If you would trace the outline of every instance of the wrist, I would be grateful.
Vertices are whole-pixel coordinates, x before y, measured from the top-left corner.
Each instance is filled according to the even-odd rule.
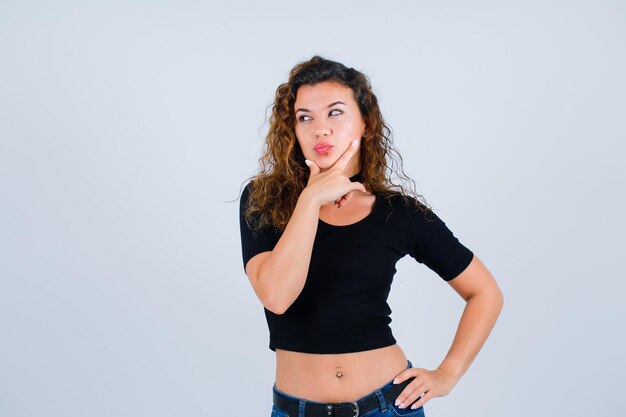
[[[464,373],[460,370],[448,364],[445,364],[445,363],[440,365],[437,369],[437,371],[450,377],[456,380],[460,379],[463,374]]]
[[[322,204],[311,194],[307,188],[305,188],[301,193],[298,199],[298,204],[302,204],[308,208],[316,210],[319,212],[320,207],[321,208]]]

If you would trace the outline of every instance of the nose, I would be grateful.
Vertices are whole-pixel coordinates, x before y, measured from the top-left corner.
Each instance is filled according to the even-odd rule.
[[[325,136],[329,136],[332,132],[332,131],[329,126],[323,123],[319,123],[316,127],[314,132],[316,137]]]

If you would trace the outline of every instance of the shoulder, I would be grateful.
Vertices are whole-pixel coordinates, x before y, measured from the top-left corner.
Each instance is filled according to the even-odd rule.
[[[250,204],[255,205],[250,200],[254,185],[254,180],[250,181],[244,186],[239,198],[239,208],[241,216],[247,218],[256,218],[258,215],[255,208],[250,209]]]
[[[394,211],[398,210],[400,214],[406,215],[417,214],[424,214],[432,211],[428,207],[413,196],[400,193],[396,191],[391,191],[389,192],[376,192],[377,196],[385,206]]]
[[[254,186],[255,181],[254,179],[250,179],[244,186],[242,194],[245,193],[249,194],[252,190]]]
[[[249,181],[248,181],[241,192],[240,197],[240,203],[243,205],[247,204],[248,201],[250,197],[251,192],[253,191],[254,185],[254,179],[253,179]]]

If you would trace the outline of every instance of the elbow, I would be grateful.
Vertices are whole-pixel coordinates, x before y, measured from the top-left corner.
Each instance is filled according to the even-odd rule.
[[[265,266],[267,266],[267,260],[259,266],[259,267],[255,289],[258,297],[266,310],[278,315],[282,315],[285,310],[277,297],[276,291],[269,284],[273,281],[266,278]]]
[[[262,267],[258,278],[259,298],[266,309],[271,312],[277,315],[281,315],[286,312],[294,301],[294,299],[290,299],[290,295],[284,291],[284,289],[282,285],[278,283],[276,279],[271,279],[271,276],[268,277],[267,273]]]
[[[503,308],[504,302],[504,297],[502,292],[498,286],[494,286],[494,287],[474,294],[465,301],[468,302],[473,299],[480,300],[485,303],[491,306],[493,310],[496,310],[498,315],[499,315]]]
[[[501,315],[500,314],[503,308],[504,302],[504,297],[502,292],[499,287],[496,287],[496,288],[490,295],[491,304],[493,305],[495,310],[497,311],[497,315]]]
[[[495,287],[495,297],[497,300],[500,306],[502,307],[504,303],[504,296],[502,291],[499,285],[496,282]]]
[[[504,296],[502,291],[499,285],[494,281],[494,283],[493,288],[491,292],[491,298],[493,299],[493,303],[498,307],[498,311],[499,313],[502,309],[504,304]]]
[[[285,313],[287,309],[284,304],[282,304],[276,301],[268,300],[265,304],[265,308],[271,312],[277,315],[281,315]]]
[[[269,311],[276,315],[280,315],[284,314],[285,310],[284,309],[280,309],[272,308],[271,309],[266,307]]]
[[[268,310],[277,315],[281,315],[285,313],[290,307],[294,301],[288,294],[277,291],[276,288],[272,288],[265,295],[265,301],[264,303],[267,309]]]
[[[277,315],[282,315],[289,307],[283,298],[276,289],[268,286],[264,286],[260,295],[260,299],[265,308],[269,311]]]
[[[266,309],[277,315],[282,315],[288,310],[295,300],[296,299],[291,298],[289,294],[278,292],[275,288],[270,290],[265,294],[264,303]]]

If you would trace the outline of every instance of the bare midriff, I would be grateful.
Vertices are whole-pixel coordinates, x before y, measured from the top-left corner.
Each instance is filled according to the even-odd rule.
[[[276,349],[276,388],[289,395],[313,401],[333,403],[354,401],[391,381],[408,366],[407,358],[398,344],[385,347],[352,353],[334,354],[313,354]]]

